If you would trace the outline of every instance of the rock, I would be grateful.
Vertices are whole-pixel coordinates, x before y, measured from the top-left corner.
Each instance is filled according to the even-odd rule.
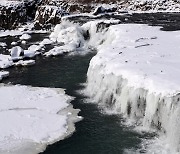
[[[35,11],[37,7],[41,2],[41,0],[20,0],[22,1],[16,0],[1,0],[0,5],[0,28],[3,29],[14,29],[21,24],[25,22],[31,18],[35,19],[34,18],[35,14]]]
[[[93,13],[93,15],[96,15],[106,13],[111,13],[117,11],[117,7],[115,5],[109,6],[111,5],[105,5],[103,6],[104,5],[97,7]]]
[[[18,60],[23,58],[24,54],[24,50],[19,46],[16,46],[10,49],[10,54],[13,61]]]
[[[16,28],[19,24],[20,23],[24,22],[25,20],[26,22],[26,10],[24,6],[24,3],[19,1],[3,1],[0,5],[0,27],[4,29],[12,29]]]
[[[50,1],[47,0],[41,4],[47,3],[45,4],[47,5],[43,5],[39,6],[36,12],[35,19],[34,18],[35,24],[35,28],[38,29],[44,28],[48,29],[52,26],[50,25],[55,25],[61,22],[61,17],[65,15],[69,14],[67,9],[68,5],[66,2],[57,0],[57,1],[50,0],[52,1]]]

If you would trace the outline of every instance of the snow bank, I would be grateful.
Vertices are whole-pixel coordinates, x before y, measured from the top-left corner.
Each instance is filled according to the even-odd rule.
[[[179,31],[171,32],[160,31],[160,27],[151,27],[146,25],[128,24],[123,24],[121,25],[115,25],[111,27],[103,33],[103,37],[97,37],[93,31],[89,31],[91,38],[90,40],[94,40],[98,52],[96,56],[91,60],[87,75],[88,76],[87,83],[87,87],[85,91],[90,97],[108,112],[122,114],[125,118],[130,119],[133,125],[139,126],[143,130],[148,130],[155,129],[160,135],[160,139],[164,145],[171,149],[171,153],[180,151],[180,136],[179,132],[180,126],[179,120],[180,106],[180,98],[179,94],[180,90],[180,79],[179,62],[180,56],[179,49],[180,33]],[[95,41],[98,40],[99,44]]]
[[[68,103],[73,99],[69,96],[65,95],[65,91],[61,89],[43,88],[38,88],[23,86],[0,86],[0,95],[1,99],[0,106],[0,120],[1,124],[0,131],[0,153],[16,153],[20,154],[27,153],[37,153],[43,150],[45,146],[63,138],[68,135],[74,131],[73,123],[78,120],[77,113],[78,111],[72,108]],[[35,150],[32,152],[26,149],[31,149],[31,148]]]

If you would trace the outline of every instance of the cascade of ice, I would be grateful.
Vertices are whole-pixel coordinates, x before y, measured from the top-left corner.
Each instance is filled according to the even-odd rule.
[[[134,52],[144,51],[148,54],[147,48],[138,50],[135,48],[141,48],[145,46],[149,46],[148,41],[150,36],[154,34],[143,34],[148,36],[148,38],[139,36],[140,39],[130,40],[127,38],[128,32],[131,33],[129,29],[124,30],[119,30],[122,33],[118,33],[118,30],[114,30],[111,29],[104,32],[103,37],[101,37],[101,40],[98,46],[96,41],[98,51],[97,55],[91,60],[87,75],[87,86],[85,90],[85,93],[96,102],[103,108],[107,111],[120,114],[124,117],[130,120],[135,125],[139,126],[145,130],[156,130],[160,137],[165,138],[165,143],[171,147],[171,152],[180,152],[180,132],[179,134],[180,126],[180,95],[178,92],[173,94],[174,87],[172,85],[171,78],[169,78],[169,83],[164,82],[160,83],[160,86],[158,85],[151,88],[152,85],[156,83],[156,80],[152,81],[141,78],[141,75],[138,71],[142,71],[141,66],[137,71],[138,73],[134,75],[134,82],[132,85],[133,73],[128,76],[126,73],[131,71],[134,72],[134,70],[128,68],[133,68],[133,64],[131,67],[126,67],[125,68],[126,64],[122,64],[121,59],[123,56],[118,59],[116,53],[122,54],[124,52],[130,52],[133,47]],[[121,43],[116,40],[119,39],[119,35],[125,36],[123,40],[121,38]],[[97,38],[90,34],[92,36],[90,42],[92,45],[92,40]],[[142,47],[135,44],[140,41],[142,46]],[[142,59],[135,59],[141,64]],[[166,51],[163,51],[165,56],[171,53],[166,53]],[[172,93],[168,93],[171,88],[173,88]],[[160,89],[164,89],[165,90],[161,93]],[[148,66],[150,61],[147,58]],[[152,91],[158,87],[157,91]],[[162,44],[160,39],[160,44],[157,45],[159,46]],[[166,35],[168,33],[164,32],[162,33]],[[134,34],[128,38],[134,37]],[[168,87],[168,90],[166,91],[165,87]],[[144,28],[140,26],[140,30]],[[116,51],[112,50],[116,47]],[[125,57],[129,59],[133,57]],[[118,70],[122,68],[122,72]],[[144,84],[147,80],[148,83]],[[177,53],[175,56],[179,56]],[[147,55],[152,58],[151,55]],[[125,63],[129,63],[126,60]],[[137,77],[140,80],[136,80]],[[172,86],[172,87],[168,86],[168,84]],[[179,89],[174,89],[177,91]],[[145,45],[142,43],[146,43]],[[125,49],[129,48],[129,50]],[[159,67],[158,65],[155,67]],[[144,73],[148,73],[148,71]],[[178,72],[176,75],[178,76]],[[126,35],[123,34],[127,33]],[[156,56],[157,59],[157,53]]]
[[[171,97],[161,96],[160,94],[150,93],[146,90],[142,88],[138,88],[138,89],[131,87],[127,85],[127,79],[123,79],[122,76],[117,76],[113,73],[109,74],[103,74],[102,69],[103,71],[103,66],[97,66],[93,68],[90,63],[90,65],[87,76],[88,76],[87,86],[86,90],[86,94],[96,102],[102,107],[106,110],[108,110],[114,113],[122,114],[126,118],[131,119],[134,123],[139,126],[143,126],[145,130],[155,129],[164,136],[165,134],[167,141],[167,145],[168,143],[172,147],[178,151],[180,150],[180,132],[179,134],[180,126],[180,95],[178,95]]]

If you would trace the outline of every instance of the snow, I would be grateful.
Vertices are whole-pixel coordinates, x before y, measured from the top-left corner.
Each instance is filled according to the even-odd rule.
[[[7,68],[13,65],[13,60],[12,62],[11,56],[7,55],[0,54],[0,68],[5,69],[3,68]]]
[[[24,145],[31,143],[29,149],[30,149],[33,142],[35,147],[36,144],[36,153],[40,152],[43,149],[38,149],[38,147],[45,146],[63,138],[68,135],[69,127],[71,127],[68,123],[69,116],[68,114],[69,112],[73,113],[75,110],[72,109],[68,103],[73,99],[69,96],[65,95],[65,91],[61,89],[45,88],[41,88],[22,86],[2,86],[1,84],[0,91],[0,95],[1,99],[0,106],[0,121],[2,124],[0,128],[0,153],[17,153],[22,154],[23,152]],[[72,119],[71,125],[75,122]],[[77,115],[73,118],[77,119]]]
[[[158,141],[160,141],[163,147],[165,146],[173,153],[180,151],[180,136],[179,132],[180,126],[179,119],[180,107],[179,103],[180,99],[179,95],[180,89],[180,80],[179,61],[180,55],[179,50],[180,32],[178,31],[170,32],[160,31],[160,27],[152,27],[147,25],[133,24],[123,24],[110,26],[110,28],[103,30],[99,34],[94,30],[95,24],[94,22],[88,22],[85,27],[89,30],[90,35],[89,44],[97,48],[97,55],[92,58],[87,75],[87,86],[84,92],[92,99],[96,102],[109,113],[118,113],[128,120],[140,130],[150,131],[149,130],[155,129],[159,136]]]
[[[27,42],[25,40],[22,40],[21,42],[24,46]]]
[[[61,55],[68,52],[73,52],[74,50],[73,46],[72,48],[69,46],[64,46],[66,45],[62,46],[56,46],[52,49],[49,51],[43,54],[47,57],[52,56],[54,56]]]
[[[101,42],[103,39],[103,44],[98,46],[98,53],[96,57],[92,61],[93,66],[104,64],[105,66],[104,71],[108,74],[110,74],[112,70],[117,76],[122,75],[124,79],[128,79],[128,84],[136,88],[141,88],[148,89],[150,92],[159,93],[164,96],[168,95],[172,96],[180,92],[179,88],[180,84],[179,77],[180,73],[178,67],[179,63],[178,62],[180,55],[178,51],[178,43],[180,40],[180,32],[169,32],[159,31],[160,27],[150,27],[146,25],[141,25],[121,24],[123,25],[111,26],[108,31],[101,40],[92,34],[92,39],[94,44],[97,45],[96,42]],[[168,43],[170,39],[173,43]]]
[[[36,51],[35,50],[31,50],[27,49],[29,50],[24,50],[24,57],[28,57],[31,58],[35,56],[36,55]]]
[[[9,50],[10,52],[10,53],[12,60],[18,60],[23,58],[24,54],[24,51],[20,46],[16,46],[14,47]]]
[[[21,4],[21,2],[16,0],[1,0],[1,1],[0,5],[3,6],[15,6]]]
[[[7,44],[3,42],[0,42],[0,46],[3,47],[7,47]]]
[[[52,41],[51,40],[46,38],[47,39],[44,39],[41,43],[40,41],[40,45],[45,45],[52,44],[54,42]]]
[[[18,30],[7,30],[5,31],[1,30],[0,33],[0,37],[11,36],[16,36],[24,34],[22,33],[24,32],[22,32]]]
[[[74,24],[68,21],[65,21],[60,24],[56,25],[55,29],[54,27],[54,32],[51,33],[50,38],[52,41],[56,41],[60,43],[68,45],[66,44],[68,44],[72,46],[74,46],[75,50],[78,47],[82,46],[81,45],[82,40],[84,40],[83,36],[83,32],[79,24]]]
[[[24,35],[20,36],[20,40],[28,40],[32,37],[28,34],[22,34]]]
[[[11,41],[11,45],[15,46],[19,43],[13,41],[12,43]]]
[[[46,56],[51,56],[62,55],[63,53],[67,53],[71,54],[74,53],[81,54],[85,54],[88,52],[92,52],[92,50],[89,50],[90,47],[95,45],[93,40],[96,36],[96,43],[99,44],[101,40],[102,33],[101,32],[97,34],[95,33],[98,31],[97,24],[103,22],[104,22],[107,24],[115,24],[119,23],[119,20],[110,20],[106,21],[102,20],[99,20],[95,22],[88,22],[88,23],[81,26],[72,22],[66,21],[65,19],[60,22],[62,23],[55,26],[54,30],[49,37],[50,37],[50,40],[54,42],[59,44],[61,46],[56,46],[52,49],[44,54]],[[89,33],[93,33],[94,36],[93,39],[92,39],[88,40],[88,31],[92,31]],[[91,44],[91,42],[93,42],[92,46]]]
[[[14,64],[17,66],[30,66],[35,64],[35,60],[21,60],[17,62]]]
[[[126,3],[118,5],[120,6],[120,10],[134,11],[137,12],[179,12],[180,10],[180,5],[179,1],[171,0],[132,0],[130,2],[130,0],[126,2]]]
[[[4,78],[9,76],[9,72],[7,71],[0,71],[0,81]]]

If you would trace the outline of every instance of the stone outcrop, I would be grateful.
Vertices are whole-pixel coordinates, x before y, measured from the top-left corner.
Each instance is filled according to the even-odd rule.
[[[4,29],[12,29],[19,25],[19,23],[21,23],[25,21],[26,21],[26,10],[24,6],[24,3],[20,2],[13,3],[9,2],[10,3],[6,3],[0,4],[0,27]]]
[[[8,0],[2,0],[0,3],[0,28],[3,29],[12,29],[16,28],[19,24],[21,24],[25,22],[29,19],[32,18],[34,19],[35,12],[36,8],[40,2],[40,0],[26,0],[22,1],[14,0],[6,1]]]
[[[122,4],[119,4],[119,9],[123,9],[123,10],[125,9],[129,11],[156,11],[161,12],[165,11],[169,12],[173,11],[174,12],[180,12],[180,1],[178,0],[125,0],[120,3]]]
[[[128,11],[165,11],[169,12],[173,11],[176,12],[180,12],[180,0],[92,0],[94,1],[88,0],[1,0],[0,7],[0,29],[12,29],[16,28],[20,24],[25,22],[28,20],[34,20],[35,24],[35,28],[39,29],[44,28],[48,28],[52,25],[55,25],[61,22],[61,17],[68,14],[81,13],[92,13],[93,15],[97,15],[103,13],[107,13],[117,11],[117,12]],[[104,4],[106,5],[104,8]]]
[[[58,1],[52,1],[46,0],[42,2],[42,3],[37,9],[34,21],[35,21],[35,28],[38,29],[45,28],[49,28],[52,26],[50,25],[55,25],[61,22],[61,17],[68,14],[68,4],[67,2],[56,0]]]

